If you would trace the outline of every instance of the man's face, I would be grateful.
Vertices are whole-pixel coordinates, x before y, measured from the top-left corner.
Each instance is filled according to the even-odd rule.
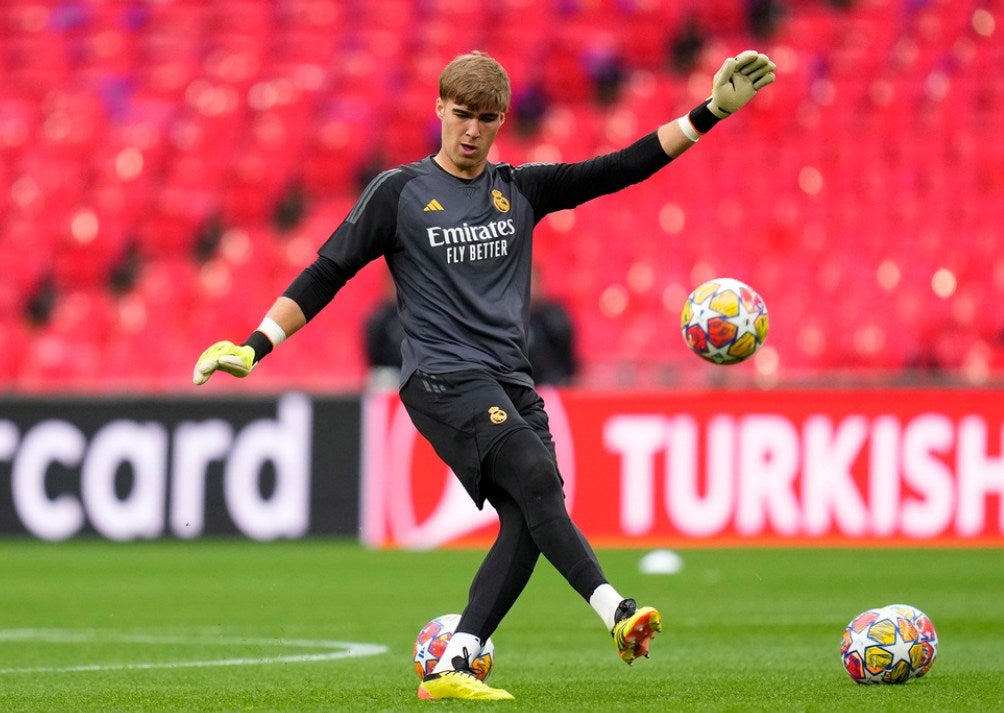
[[[449,100],[438,98],[436,107],[437,113],[442,122],[442,146],[436,158],[442,167],[451,173],[466,178],[473,178],[479,175],[483,169],[487,156],[505,116],[503,112],[475,111]]]

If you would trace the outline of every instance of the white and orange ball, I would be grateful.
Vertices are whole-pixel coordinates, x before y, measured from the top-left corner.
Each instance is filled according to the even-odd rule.
[[[743,362],[757,352],[766,339],[769,327],[768,311],[764,300],[755,290],[737,279],[722,277],[707,281],[693,290],[685,302],[681,315],[681,329],[682,335],[689,348],[700,357],[716,364],[728,365]]]
[[[929,650],[918,626],[903,612],[900,606],[880,607],[864,611],[852,619],[845,629],[841,638],[840,653],[843,666],[848,675],[858,684],[902,684],[923,674],[934,659],[927,654]]]
[[[443,654],[462,617],[458,614],[445,614],[431,620],[422,627],[416,639],[413,649],[413,665],[420,679],[431,673]],[[483,681],[488,677],[494,666],[494,645],[490,636],[471,664],[471,668],[477,678]]]

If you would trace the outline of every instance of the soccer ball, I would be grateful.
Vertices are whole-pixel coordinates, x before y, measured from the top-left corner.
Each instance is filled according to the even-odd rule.
[[[932,668],[938,653],[938,636],[932,621],[924,612],[910,605],[904,604],[892,604],[885,607],[898,613],[912,622],[917,628],[920,634],[923,648],[923,654],[920,666],[913,671],[911,677],[921,678]]]
[[[446,614],[433,619],[423,626],[416,639],[413,650],[413,663],[420,680],[431,672],[439,661],[461,618],[460,614]],[[494,667],[494,645],[490,636],[470,666],[476,677],[483,681],[488,677]]]
[[[769,325],[767,308],[761,296],[749,286],[739,280],[724,277],[714,279],[701,284],[688,297],[681,313],[681,329],[683,337],[689,348],[702,358],[717,364],[733,364],[741,362],[753,355],[762,346],[767,335]]]
[[[840,649],[843,666],[852,679],[858,684],[901,684],[915,677],[925,662],[925,648],[920,631],[912,621],[893,608],[879,607],[863,612],[852,619],[843,632]]]

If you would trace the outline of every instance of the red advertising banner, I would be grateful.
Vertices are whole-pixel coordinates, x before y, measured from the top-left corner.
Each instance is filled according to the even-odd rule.
[[[835,390],[624,392],[541,390],[550,414],[570,515],[596,546],[783,544],[871,544],[1004,545],[1004,399],[999,392],[967,390]],[[413,428],[395,392],[367,395],[363,405],[363,465],[361,527],[363,540],[373,546],[419,548],[490,542],[494,534],[494,512],[479,512],[445,466]]]

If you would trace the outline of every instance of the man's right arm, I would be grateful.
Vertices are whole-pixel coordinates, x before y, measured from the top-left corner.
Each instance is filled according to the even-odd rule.
[[[331,260],[319,255],[315,262],[302,271],[281,296],[276,299],[255,331],[241,345],[225,340],[217,342],[204,351],[197,361],[193,376],[193,382],[198,385],[205,383],[215,371],[219,370],[238,377],[247,376],[256,364],[286,339],[301,328],[333,299],[338,290],[346,283],[350,275]]]
[[[381,173],[372,181],[345,220],[319,249],[318,256],[312,264],[306,267],[269,309],[258,328],[240,345],[226,340],[217,342],[204,351],[197,360],[192,381],[197,385],[203,384],[218,370],[237,377],[247,376],[256,364],[287,338],[300,329],[333,299],[338,290],[364,265],[384,253],[395,232],[397,199],[408,175],[399,168]]]

